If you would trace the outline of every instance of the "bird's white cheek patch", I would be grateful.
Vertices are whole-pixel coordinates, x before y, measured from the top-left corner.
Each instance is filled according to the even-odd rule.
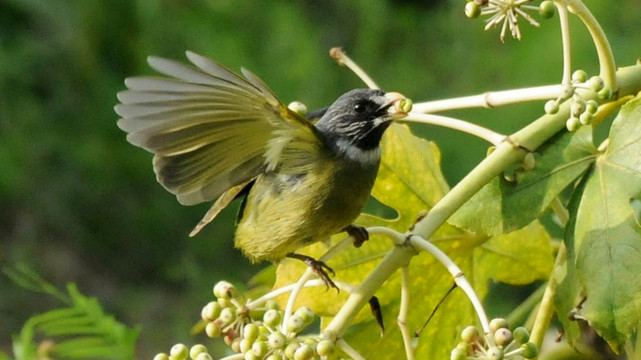
[[[381,150],[378,146],[374,149],[364,150],[356,146],[345,141],[338,141],[337,144],[339,149],[343,153],[351,160],[358,163],[365,165],[374,164],[380,161],[381,154]]]

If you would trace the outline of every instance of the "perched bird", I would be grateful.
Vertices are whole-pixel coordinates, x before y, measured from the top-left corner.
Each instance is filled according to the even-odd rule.
[[[399,93],[367,89],[356,89],[343,94],[329,107],[315,114],[321,117],[315,124],[285,106],[257,76],[242,68],[244,78],[207,58],[188,51],[187,56],[194,66],[156,57],[148,57],[150,67],[170,77],[132,77],[124,80],[128,90],[118,93],[119,104],[114,109],[121,118],[117,125],[125,131],[129,142],[154,153],[153,166],[158,181],[185,206],[218,199],[191,235],[195,234],[235,198],[245,196],[235,236],[235,245],[252,261],[266,260],[278,261],[285,257],[299,258],[312,266],[328,285],[334,286],[324,270],[331,270],[324,263],[294,252],[302,247],[345,230],[363,241],[367,236],[366,230],[350,225],[360,213],[372,189],[379,165],[381,152],[379,145],[382,135],[392,120],[404,117],[411,108],[411,102]]]

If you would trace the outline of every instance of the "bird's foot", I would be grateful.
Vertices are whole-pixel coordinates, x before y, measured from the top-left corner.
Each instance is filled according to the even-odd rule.
[[[287,257],[295,259],[302,261],[313,270],[316,275],[324,282],[328,289],[331,287],[339,291],[339,289],[336,285],[330,278],[328,271],[332,276],[336,276],[334,270],[322,261],[313,258],[309,256],[295,253],[290,253],[285,256]]]
[[[349,235],[354,238],[353,244],[357,248],[361,247],[365,241],[369,240],[369,234],[366,228],[352,224],[347,226],[344,230]]]

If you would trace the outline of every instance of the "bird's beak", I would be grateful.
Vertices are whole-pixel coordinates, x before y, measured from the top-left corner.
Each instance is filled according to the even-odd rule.
[[[412,108],[412,101],[401,94],[397,92],[389,92],[384,95],[384,97],[386,100],[384,105],[382,107],[383,109],[387,109],[387,113],[389,120],[397,120],[406,117]]]

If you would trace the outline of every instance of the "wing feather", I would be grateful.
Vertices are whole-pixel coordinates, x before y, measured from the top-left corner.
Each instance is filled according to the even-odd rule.
[[[155,154],[153,164],[158,180],[167,190],[176,195],[180,203],[190,205],[215,199],[228,190],[246,183],[266,170],[289,172],[309,170],[324,145],[323,135],[309,122],[289,110],[255,74],[243,69],[244,78],[207,58],[187,51],[187,57],[195,67],[159,57],[148,57],[148,64],[166,77],[131,77],[124,81],[128,89],[118,94],[119,103],[114,109],[121,117],[117,125],[127,133],[128,141]]]

